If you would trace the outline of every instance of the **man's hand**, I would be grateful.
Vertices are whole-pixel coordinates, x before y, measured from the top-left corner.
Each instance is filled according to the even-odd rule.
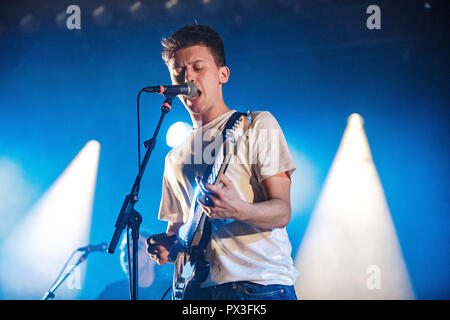
[[[157,234],[151,236],[146,240],[147,248],[147,252],[150,256],[150,258],[157,261],[158,265],[162,265],[169,262],[169,255],[177,240],[177,234],[172,232],[165,233]]]
[[[203,195],[198,198],[198,201],[204,211],[210,218],[217,219],[238,219],[240,215],[239,211],[244,202],[240,197],[231,180],[223,174],[220,180],[223,186],[221,187],[210,184],[202,181],[198,178],[196,179]]]
[[[198,199],[198,201],[204,211],[210,218],[219,219],[233,219],[243,221],[267,229],[285,227],[289,222],[291,214],[290,199],[290,188],[291,182],[290,177],[290,173],[283,172],[264,179],[261,184],[265,197],[265,201],[254,203],[249,203],[241,199],[231,180],[223,174],[221,181],[224,187],[216,186],[202,182],[198,177],[196,180],[203,194]]]

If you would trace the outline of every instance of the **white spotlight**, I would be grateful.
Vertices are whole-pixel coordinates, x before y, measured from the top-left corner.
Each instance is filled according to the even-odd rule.
[[[166,141],[168,146],[172,147],[172,148],[182,144],[189,136],[192,131],[192,126],[184,122],[176,122],[169,128],[166,137]]]
[[[0,264],[0,280],[5,298],[10,299],[40,299],[54,281],[58,273],[73,250],[87,244],[89,237],[92,209],[96,181],[100,144],[96,141],[90,141],[86,145],[38,202],[23,221],[17,226],[13,230],[2,246]],[[81,288],[69,288],[63,285],[56,293],[56,297],[62,299],[72,299],[79,293]],[[80,284],[82,283],[82,279],[78,279]],[[80,277],[82,272],[77,273]]]
[[[295,262],[299,275],[296,285],[297,294],[302,299],[413,299],[414,295],[385,197],[371,154],[367,138],[364,131],[362,118],[354,113],[349,119],[348,124],[308,227],[299,249]]]

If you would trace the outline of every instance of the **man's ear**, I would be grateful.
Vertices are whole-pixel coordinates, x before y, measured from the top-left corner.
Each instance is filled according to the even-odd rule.
[[[230,70],[227,66],[223,66],[219,68],[219,80],[220,84],[224,84],[228,82],[230,74]]]

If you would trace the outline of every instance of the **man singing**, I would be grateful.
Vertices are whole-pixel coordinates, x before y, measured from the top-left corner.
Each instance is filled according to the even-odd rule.
[[[161,265],[168,262],[171,248],[170,236],[176,234],[187,218],[192,204],[194,191],[198,184],[204,195],[197,200],[211,221],[211,237],[206,252],[206,259],[210,265],[209,275],[195,295],[195,299],[297,299],[293,285],[298,274],[291,259],[291,246],[286,229],[291,217],[290,194],[291,176],[295,166],[282,131],[274,117],[267,111],[252,112],[252,121],[248,136],[238,148],[235,158],[220,181],[220,186],[211,185],[199,179],[207,166],[203,151],[211,144],[216,133],[222,131],[228,118],[235,112],[225,104],[223,96],[223,85],[229,81],[230,69],[226,66],[224,45],[219,34],[207,26],[195,25],[186,25],[162,42],[164,48],[162,56],[168,68],[173,84],[195,83],[199,93],[193,98],[180,97],[192,120],[194,129],[184,144],[171,150],[166,156],[159,219],[169,221],[166,233],[150,237],[147,241],[149,255]],[[200,137],[201,150],[194,146]],[[212,199],[207,203],[206,198]],[[215,134],[208,134],[212,130]]]

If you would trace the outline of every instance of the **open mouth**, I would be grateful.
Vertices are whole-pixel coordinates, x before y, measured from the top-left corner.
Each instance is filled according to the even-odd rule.
[[[201,90],[198,90],[196,96],[195,96],[192,98],[187,99],[192,102],[196,101],[197,100],[198,100],[202,93]]]

